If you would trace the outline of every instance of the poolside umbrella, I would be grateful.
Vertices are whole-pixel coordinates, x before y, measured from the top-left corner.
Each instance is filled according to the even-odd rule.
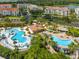
[[[18,42],[14,41],[13,44],[16,44]]]
[[[2,39],[5,39],[6,38],[4,34],[2,34]]]
[[[3,37],[6,35],[2,34],[2,38]]]

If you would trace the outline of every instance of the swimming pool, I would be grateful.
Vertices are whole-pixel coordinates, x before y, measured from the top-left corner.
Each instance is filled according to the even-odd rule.
[[[4,28],[4,31],[3,29],[0,35],[2,35],[0,36],[5,35],[6,39],[3,40],[2,43],[5,47],[12,49],[12,50],[15,49],[15,44],[17,46],[19,50],[23,50],[21,49],[26,50],[28,48],[30,48],[31,44],[31,40],[32,36],[30,35],[31,36],[26,35],[29,34],[24,31],[27,31],[23,28],[19,27],[11,27],[13,28],[9,27],[8,28]],[[13,43],[16,42],[16,44]]]
[[[53,36],[51,37],[53,41],[57,43],[59,45],[63,46],[67,46],[71,44],[72,42],[72,41],[68,39],[68,40],[57,38],[59,37]]]
[[[28,39],[22,36],[26,33],[22,31],[20,31],[17,29],[11,29],[11,32],[14,32],[15,34],[12,38],[12,40],[17,41],[21,43],[27,42],[25,41]]]

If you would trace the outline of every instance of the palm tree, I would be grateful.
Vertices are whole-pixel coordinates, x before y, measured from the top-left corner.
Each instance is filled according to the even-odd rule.
[[[57,31],[58,25],[56,24],[53,25],[53,30],[56,31]]]
[[[76,45],[74,43],[72,43],[68,46],[72,54],[76,49],[77,48]]]

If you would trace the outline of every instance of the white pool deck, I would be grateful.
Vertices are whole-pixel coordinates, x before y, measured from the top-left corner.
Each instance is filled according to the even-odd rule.
[[[7,38],[5,40],[1,40],[0,44],[3,45],[4,47],[7,47],[9,48],[12,49],[12,50],[16,48],[14,48],[14,44],[13,44],[13,41],[11,39],[13,35],[9,35],[9,33],[5,33],[6,30],[5,30],[5,28],[2,28],[3,30],[0,31],[1,34],[4,34],[4,32]],[[28,33],[27,33],[26,28],[22,28],[23,30],[22,31],[24,31],[25,32],[26,36],[23,36],[27,38],[27,41],[23,43],[17,43],[16,45],[20,46],[19,49],[23,49],[23,50],[29,48],[27,47],[27,44],[30,45],[30,42],[31,42],[31,38],[27,36]],[[21,31],[21,28],[18,28],[19,31]],[[6,42],[6,41],[8,41]],[[8,42],[8,43],[7,43]],[[21,47],[22,46],[22,47]]]

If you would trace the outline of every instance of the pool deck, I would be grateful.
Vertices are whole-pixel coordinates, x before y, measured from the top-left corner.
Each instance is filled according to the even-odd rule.
[[[12,49],[12,50],[15,49],[13,46],[14,46],[13,41],[11,39],[13,35],[10,35],[8,33],[5,33],[6,32],[6,29],[5,28],[0,28],[1,30],[0,30],[0,34],[4,34],[5,33],[6,39],[5,40],[1,40],[0,44],[5,47],[8,47],[8,48]],[[30,37],[28,37],[28,34],[27,32],[26,29],[23,28],[21,29],[21,28],[17,28],[19,31],[24,31],[25,32],[25,36],[23,35],[23,37],[28,37],[27,39],[27,42],[26,43],[24,43],[23,44],[21,43],[22,47],[19,47],[19,49],[24,50],[28,48],[27,45],[25,45],[27,43],[29,46],[31,41],[30,39]],[[7,43],[7,42],[9,42]],[[18,44],[17,44],[18,45]],[[25,45],[25,46],[24,46]],[[25,47],[26,46],[26,47]]]
[[[65,33],[61,32],[60,33],[56,33],[45,31],[47,32],[43,32],[46,33],[48,35],[52,35],[57,37],[63,40],[70,40],[75,44],[77,45],[78,43],[77,44],[74,40],[78,38],[78,37],[69,36]],[[60,47],[64,48],[68,48],[69,47],[57,45]]]

